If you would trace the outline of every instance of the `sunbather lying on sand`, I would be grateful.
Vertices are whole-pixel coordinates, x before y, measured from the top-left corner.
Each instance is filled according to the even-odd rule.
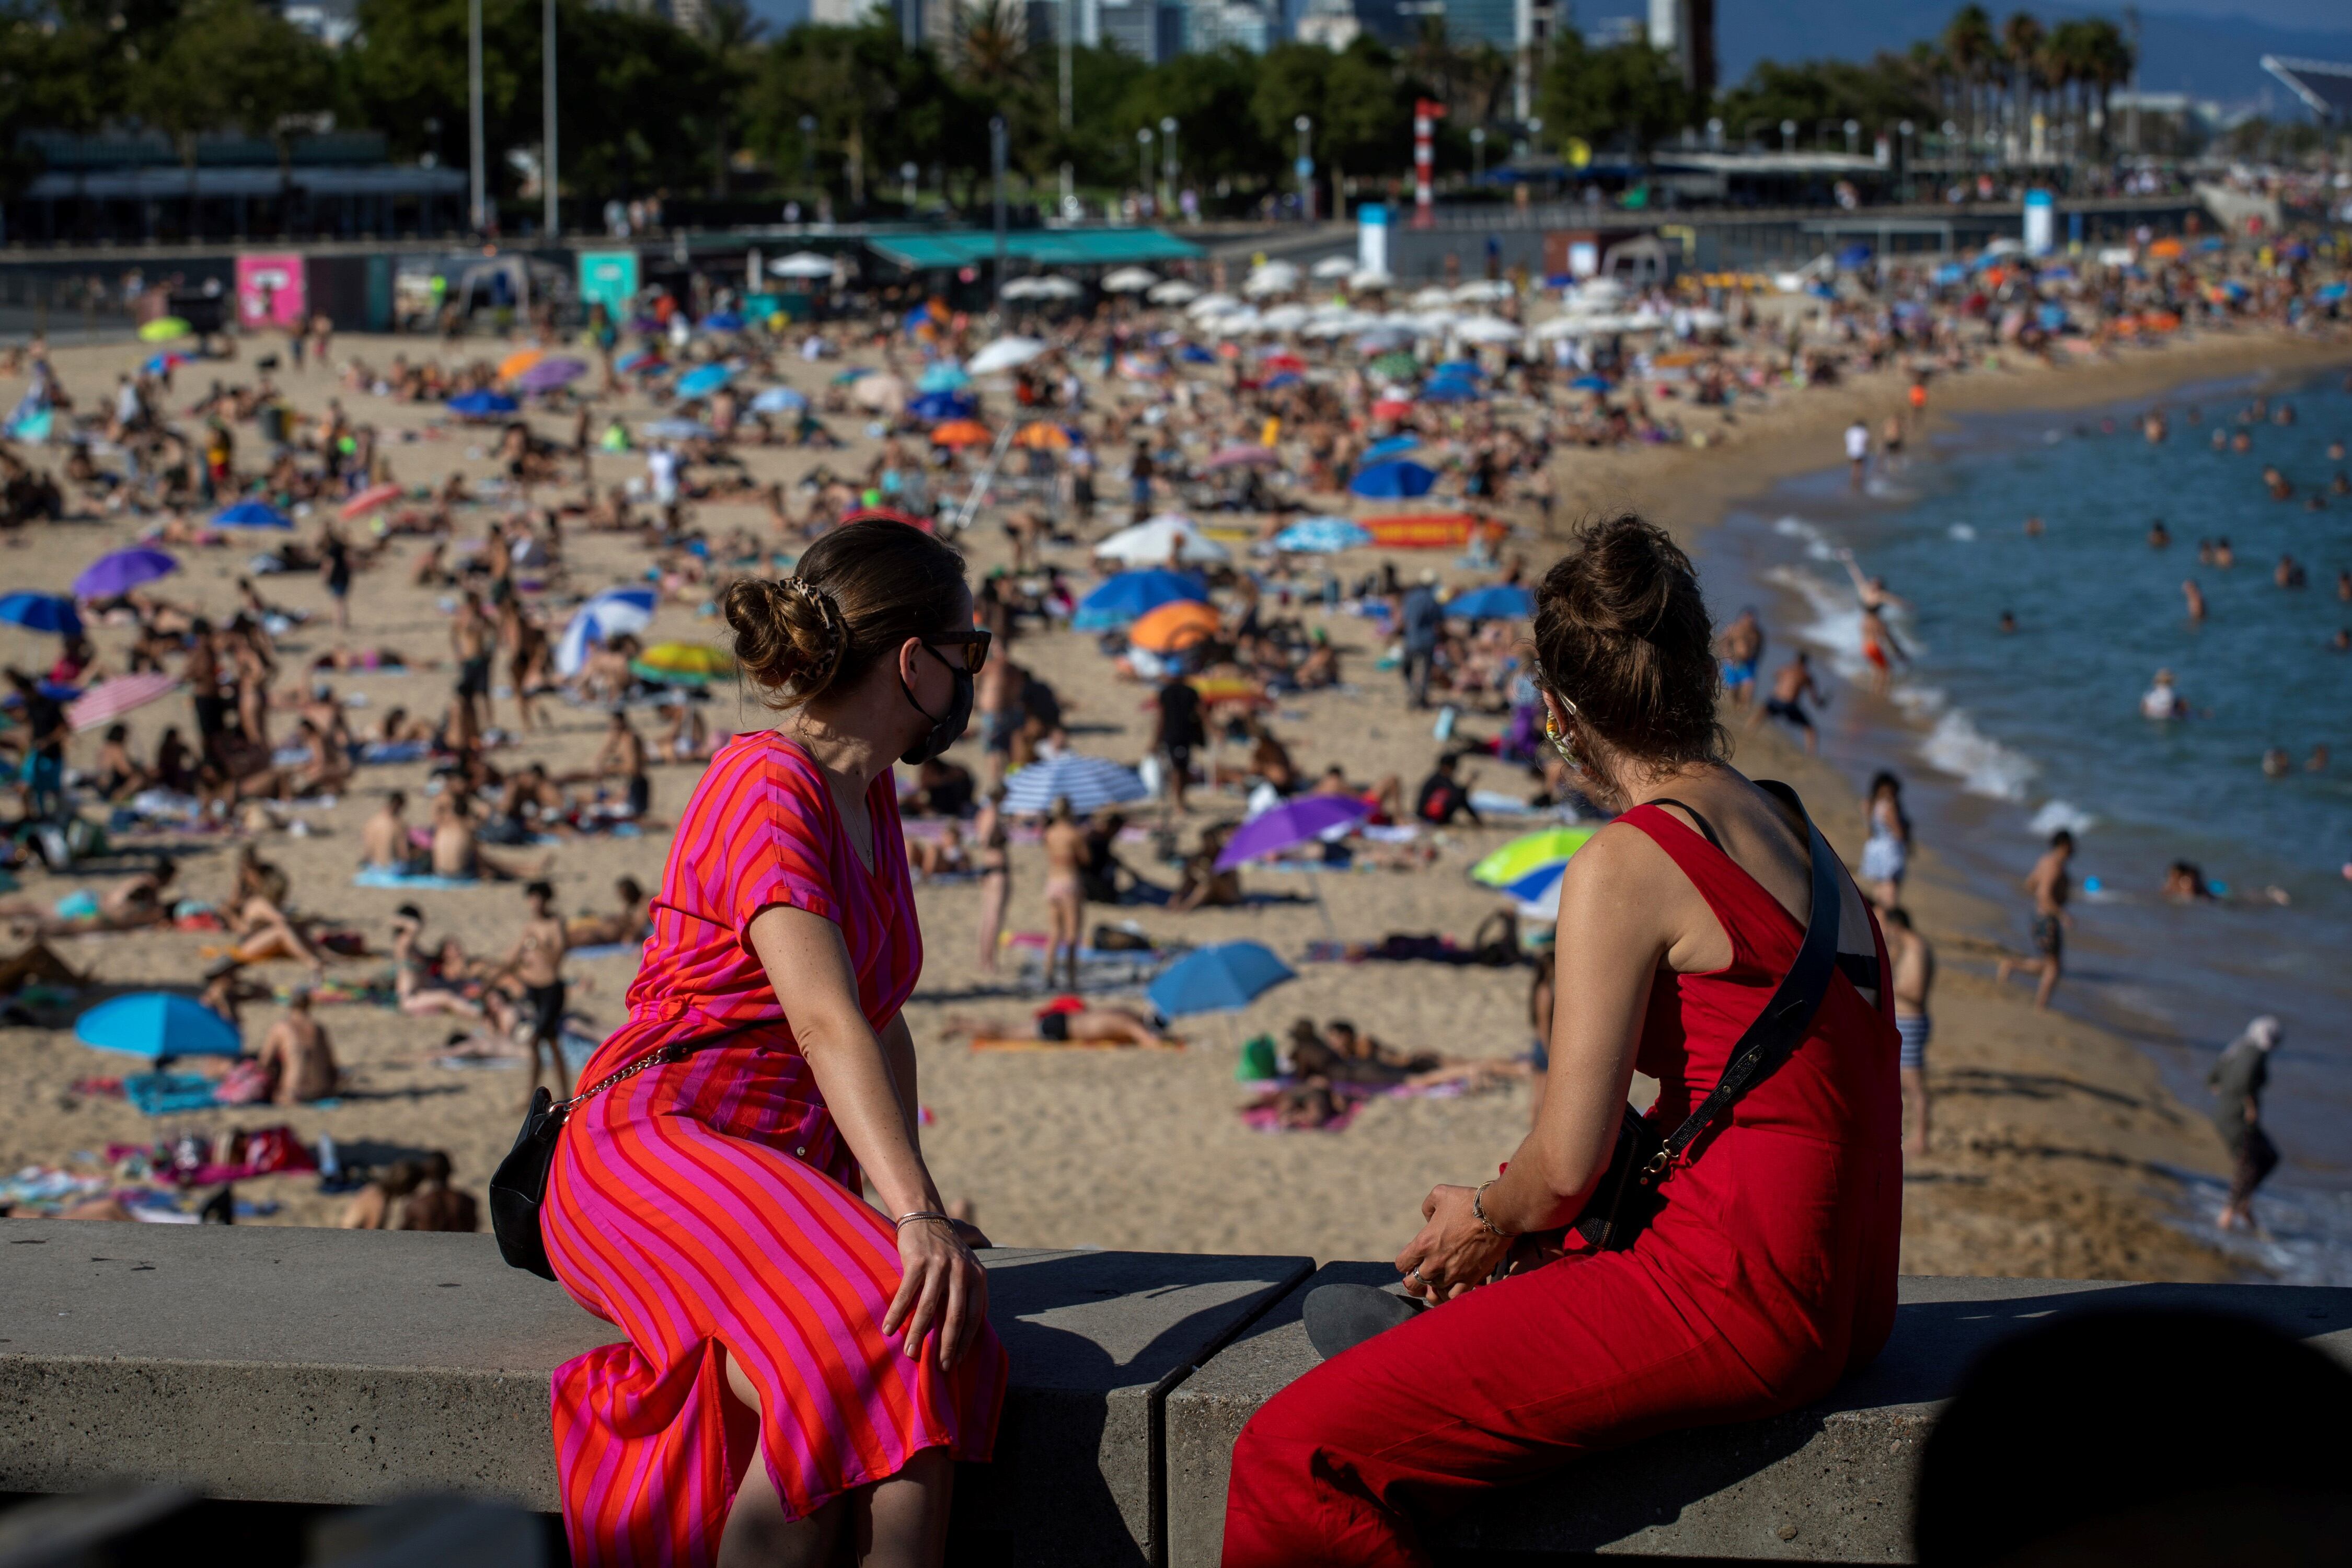
[[[947,1039],[968,1034],[979,1049],[983,1042],[1034,1042],[1047,1046],[1104,1045],[1181,1050],[1184,1045],[1182,1038],[1159,1032],[1151,1019],[1131,1009],[1087,1005],[1067,995],[1039,1010],[1027,1026],[1008,1026],[964,1016],[950,1016],[941,1027]]]

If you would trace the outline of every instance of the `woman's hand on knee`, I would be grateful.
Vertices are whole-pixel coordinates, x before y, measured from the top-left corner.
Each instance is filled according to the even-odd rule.
[[[1450,1300],[1486,1282],[1510,1246],[1510,1238],[1496,1236],[1477,1218],[1472,1205],[1475,1188],[1442,1184],[1433,1189],[1423,1205],[1425,1226],[1396,1259],[1407,1293],[1436,1301]]]
[[[984,1268],[947,1222],[920,1218],[899,1227],[898,1238],[903,1279],[883,1322],[885,1335],[904,1330],[900,1347],[911,1358],[919,1357],[926,1336],[934,1340],[936,1363],[942,1373],[950,1372],[969,1349],[986,1321],[987,1281]]]

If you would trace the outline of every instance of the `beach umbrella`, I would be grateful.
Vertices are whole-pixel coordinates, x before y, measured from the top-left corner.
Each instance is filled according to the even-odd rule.
[[[520,407],[517,400],[509,395],[486,389],[463,394],[449,399],[446,407],[462,418],[471,420],[490,418],[515,412]]]
[[[387,482],[366,488],[351,498],[339,510],[339,516],[345,521],[352,521],[401,498],[404,492],[398,484]]]
[[[966,418],[957,418],[940,423],[930,433],[929,439],[933,445],[951,447],[987,444],[992,438],[992,434],[986,426],[976,420]]]
[[[1527,589],[1517,584],[1495,584],[1469,590],[1448,601],[1444,607],[1445,615],[1454,618],[1474,621],[1523,619],[1532,615],[1532,598]]]
[[[700,687],[736,678],[736,665],[730,655],[708,645],[672,642],[655,646],[631,662],[631,672],[639,679],[654,684]]]
[[[1199,298],[1202,292],[1196,286],[1181,279],[1172,279],[1153,285],[1146,291],[1146,298],[1151,303],[1167,306],[1181,306]]]
[[[75,1037],[88,1046],[160,1060],[192,1056],[237,1057],[244,1047],[237,1029],[218,1015],[185,994],[148,991],[113,998],[82,1013],[75,1022]]]
[[[664,367],[665,362],[657,349],[641,348],[622,354],[614,363],[615,370],[625,374],[641,371],[654,371]]]
[[[687,373],[678,379],[676,388],[677,395],[683,400],[694,400],[707,397],[725,388],[734,377],[734,370],[723,364],[707,364]]]
[[[1150,289],[1160,281],[1157,275],[1141,267],[1129,266],[1115,269],[1103,278],[1100,286],[1105,291],[1114,293],[1134,293]]]
[[[754,413],[766,414],[794,413],[808,408],[809,401],[805,395],[789,387],[778,386],[764,389],[752,398],[750,406]]]
[[[143,368],[149,374],[160,374],[184,363],[193,363],[192,356],[174,351],[166,351],[152,356],[145,363]]]
[[[1496,344],[1518,342],[1524,334],[1524,328],[1507,321],[1490,315],[1476,315],[1454,322],[1452,330],[1455,337],[1462,342]]]
[[[643,433],[649,438],[661,441],[712,440],[717,438],[717,432],[707,425],[686,418],[671,418],[650,422],[643,426]]]
[[[1097,560],[1108,558],[1134,567],[1166,563],[1172,552],[1179,561],[1193,564],[1229,562],[1232,552],[1223,544],[1203,536],[1191,519],[1177,513],[1163,513],[1116,532],[1096,544],[1093,552]]]
[[[904,407],[907,402],[908,389],[904,380],[895,375],[877,373],[864,374],[856,379],[850,393],[853,401],[862,407],[877,413],[892,414]]]
[[[1365,268],[1352,272],[1348,279],[1350,290],[1363,292],[1381,292],[1393,288],[1396,280],[1392,273],[1381,268]]]
[[[971,375],[959,364],[951,361],[944,361],[934,363],[926,369],[917,382],[917,392],[923,394],[960,392],[971,384]]]
[[[1334,830],[1352,827],[1370,813],[1370,802],[1354,795],[1301,795],[1268,810],[1247,821],[1233,835],[1215,862],[1218,869],[1227,869],[1324,837]]]
[[[0,597],[0,620],[33,630],[66,637],[80,637],[84,626],[73,602],[66,597],[26,591],[16,591]]]
[[[125,675],[102,681],[68,706],[68,718],[75,732],[84,732],[111,722],[124,714],[175,691],[182,684],[179,678],[166,673],[151,671]]]
[[[1274,448],[1263,446],[1237,445],[1222,449],[1208,459],[1203,466],[1206,471],[1221,471],[1239,468],[1279,468],[1282,463],[1280,454]]]
[[[1171,1019],[1199,1013],[1237,1011],[1246,1007],[1257,995],[1295,976],[1295,973],[1262,943],[1242,940],[1194,950],[1161,973],[1148,988],[1148,996],[1160,1015]]]
[[[1221,615],[1213,605],[1193,601],[1175,601],[1159,606],[1136,618],[1127,630],[1130,643],[1155,654],[1166,654],[1212,639],[1222,630]]]
[[[1421,367],[1418,360],[1412,353],[1392,349],[1378,353],[1368,363],[1367,369],[1374,374],[1398,380],[1411,379],[1419,375]]]
[[[1243,293],[1255,299],[1291,291],[1297,288],[1300,281],[1300,269],[1292,263],[1278,260],[1268,262],[1254,269],[1243,286]]]
[[[1200,582],[1192,576],[1161,570],[1120,572],[1092,591],[1078,605],[1071,624],[1077,630],[1087,631],[1126,626],[1160,605],[1180,602],[1206,602],[1206,593]]]
[[[810,251],[800,251],[780,258],[768,265],[771,275],[781,278],[804,280],[831,279],[835,273],[835,263],[828,256]]]
[[[991,342],[972,355],[967,365],[970,374],[976,376],[998,374],[1027,363],[1045,352],[1046,346],[1042,341],[1024,337],[1008,336]]]
[[[554,649],[556,672],[567,679],[580,672],[595,646],[613,636],[644,630],[653,619],[657,601],[656,591],[651,588],[631,587],[606,590],[591,596],[570,618]]]
[[[1148,799],[1150,793],[1133,769],[1099,757],[1068,753],[1032,763],[1006,776],[1003,810],[1013,815],[1042,815],[1050,809],[1055,799],[1066,797],[1074,813],[1082,817],[1108,805]]]
[[[148,547],[132,547],[100,557],[76,578],[73,588],[76,598],[86,600],[112,598],[135,587],[180,570],[178,561],[164,552]]]
[[[1413,406],[1412,399],[1391,393],[1374,401],[1370,411],[1372,417],[1377,420],[1391,421],[1402,419],[1411,416]]]
[[[1420,392],[1421,400],[1433,403],[1444,403],[1476,400],[1482,395],[1475,384],[1465,378],[1454,376],[1433,377]],[[1423,492],[1412,491],[1406,493],[1416,494]]]
[[[500,381],[516,379],[547,357],[544,350],[533,348],[522,350],[509,354],[499,363],[496,374]]]
[[[1319,280],[1334,280],[1349,277],[1357,270],[1354,259],[1346,256],[1332,256],[1315,263],[1310,269],[1310,276]]]
[[[1508,281],[1501,279],[1477,279],[1460,284],[1452,290],[1452,297],[1457,302],[1468,303],[1482,302],[1497,302],[1511,298],[1516,290]]]
[[[1573,379],[1568,384],[1570,390],[1598,393],[1606,393],[1611,390],[1611,384],[1604,378],[1597,375],[1586,374]]]
[[[174,316],[165,316],[145,323],[139,329],[138,337],[142,342],[167,342],[193,335],[193,329],[187,321]]]
[[[1366,462],[1379,462],[1400,457],[1417,449],[1422,444],[1419,436],[1408,433],[1389,437],[1376,443],[1366,449],[1361,458]]]
[[[1257,683],[1246,679],[1232,676],[1212,677],[1195,675],[1186,679],[1206,704],[1231,703],[1262,704],[1267,700]]]
[[[1526,835],[1494,850],[1471,868],[1471,879],[1491,887],[1507,888],[1533,873],[1566,862],[1598,829],[1588,826],[1554,826]]]
[[[976,412],[977,405],[974,400],[944,391],[935,391],[918,397],[907,405],[907,412],[918,419],[931,423],[971,419]]]
[[[1083,436],[1067,426],[1046,421],[1034,421],[1022,427],[1013,437],[1013,445],[1027,449],[1039,450],[1066,450],[1083,442]]]
[[[584,375],[589,368],[583,361],[572,358],[547,358],[538,362],[514,379],[518,389],[529,394],[541,394],[558,390]]]
[[[738,312],[731,310],[719,310],[707,315],[698,325],[699,330],[707,333],[722,334],[740,332],[746,325],[745,318]]]
[[[1394,460],[1368,466],[1358,470],[1349,483],[1351,493],[1370,499],[1408,499],[1425,495],[1433,486],[1436,477],[1434,470],[1408,460]]]
[[[293,529],[291,518],[263,501],[248,500],[232,504],[214,515],[212,526],[227,529],[285,531]]]
[[[1374,542],[1370,532],[1351,520],[1335,516],[1309,518],[1285,529],[1271,541],[1277,551],[1302,553],[1331,553],[1369,545]]]

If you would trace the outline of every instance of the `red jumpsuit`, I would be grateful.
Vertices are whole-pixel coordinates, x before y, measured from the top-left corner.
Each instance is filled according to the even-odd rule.
[[[1318,1563],[1423,1564],[1430,1560],[1417,1528],[1497,1488],[1662,1431],[1757,1419],[1808,1405],[1881,1349],[1893,1325],[1903,1181],[1896,1037],[1882,939],[1878,1007],[1836,973],[1809,1035],[1787,1061],[1742,1097],[1662,1185],[1664,1208],[1629,1250],[1577,1256],[1470,1292],[1322,1364],[1276,1396],[1245,1426],[1234,1453],[1224,1542],[1224,1568]],[[1736,1044],[1793,963],[1803,931],[1784,908],[1724,853],[1661,808],[1643,805],[1619,819],[1651,835],[1706,899],[1732,942],[1731,965],[1706,975],[1660,974],[1645,1018],[1636,1064],[1662,1084],[1651,1116],[1670,1131],[1713,1087]]]

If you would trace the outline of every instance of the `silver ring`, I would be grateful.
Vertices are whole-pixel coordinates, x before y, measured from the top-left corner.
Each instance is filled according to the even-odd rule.
[[[1417,1266],[1408,1270],[1408,1278],[1422,1279],[1427,1283]]]

